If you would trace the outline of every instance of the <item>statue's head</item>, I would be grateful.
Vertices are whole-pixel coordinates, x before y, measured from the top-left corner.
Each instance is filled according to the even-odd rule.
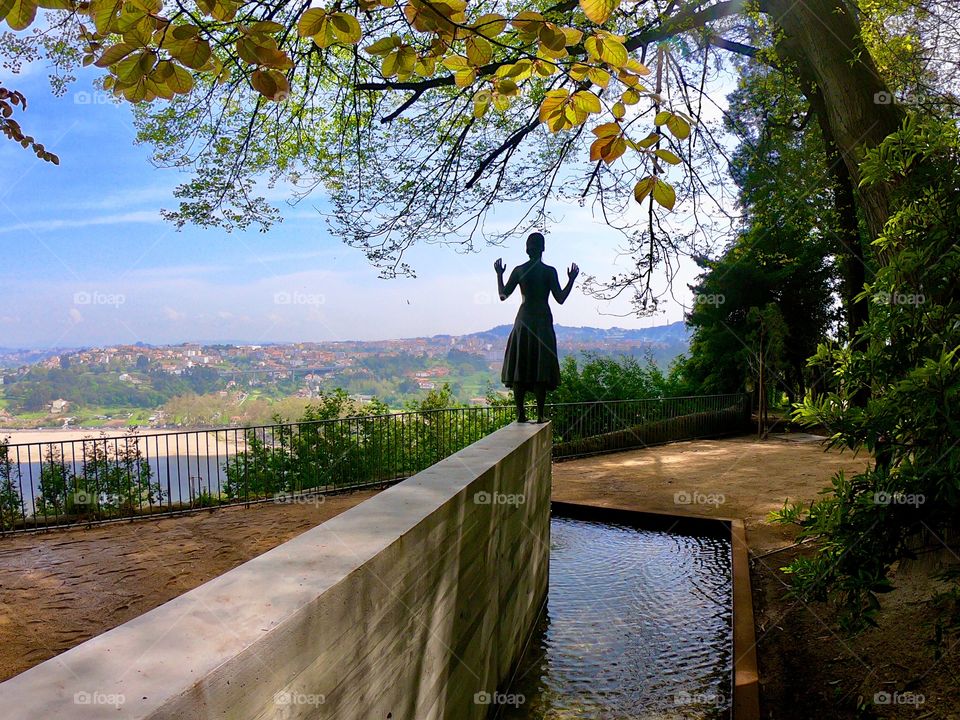
[[[526,252],[531,259],[539,258],[543,253],[545,249],[545,239],[543,235],[537,231],[529,235],[526,242]]]

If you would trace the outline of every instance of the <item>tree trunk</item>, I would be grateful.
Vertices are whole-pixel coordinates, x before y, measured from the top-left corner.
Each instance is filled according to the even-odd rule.
[[[783,30],[784,36],[777,47],[781,56],[794,61],[801,78],[814,83],[822,93],[830,131],[852,180],[872,239],[879,236],[887,220],[890,188],[882,185],[860,189],[860,164],[867,149],[875,147],[899,127],[903,114],[892,98],[861,38],[861,28],[844,0],[763,0],[761,6]]]
[[[852,179],[832,134],[822,93],[817,86],[808,86],[804,91],[818,120],[825,149],[825,161],[833,179],[833,195],[838,224],[836,231],[838,244],[837,255],[841,262],[842,283],[841,298],[850,341],[855,348],[863,341],[857,338],[857,332],[868,320],[869,303],[865,299],[858,301],[854,298],[861,292],[866,281],[866,264],[855,199],[855,190]]]

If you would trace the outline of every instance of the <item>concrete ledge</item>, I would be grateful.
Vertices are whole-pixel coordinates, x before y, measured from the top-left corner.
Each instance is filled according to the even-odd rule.
[[[551,426],[513,424],[284,544],[147,613],[0,684],[0,706],[8,720],[47,718],[301,718],[421,720],[485,718],[488,706],[473,702],[476,692],[495,692],[516,662],[546,595],[549,554]]]

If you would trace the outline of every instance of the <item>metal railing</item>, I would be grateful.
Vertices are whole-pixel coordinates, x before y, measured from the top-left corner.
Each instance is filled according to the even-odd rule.
[[[19,444],[0,443],[0,534],[79,524],[91,524],[188,512],[203,508],[268,501],[285,502],[311,496],[391,484],[420,471],[516,419],[512,405],[442,409],[246,427],[217,428]],[[714,396],[558,404],[547,406],[554,433],[554,457],[560,459],[691,438],[744,432],[749,426],[749,403],[746,395]]]

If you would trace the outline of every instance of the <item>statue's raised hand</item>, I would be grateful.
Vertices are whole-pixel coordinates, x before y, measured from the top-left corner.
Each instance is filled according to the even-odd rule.
[[[506,267],[502,260],[503,259],[497,259],[494,264],[495,271],[499,275],[504,275]]]
[[[568,279],[571,282],[575,280],[579,273],[579,268],[576,263],[573,263],[567,271]]]

